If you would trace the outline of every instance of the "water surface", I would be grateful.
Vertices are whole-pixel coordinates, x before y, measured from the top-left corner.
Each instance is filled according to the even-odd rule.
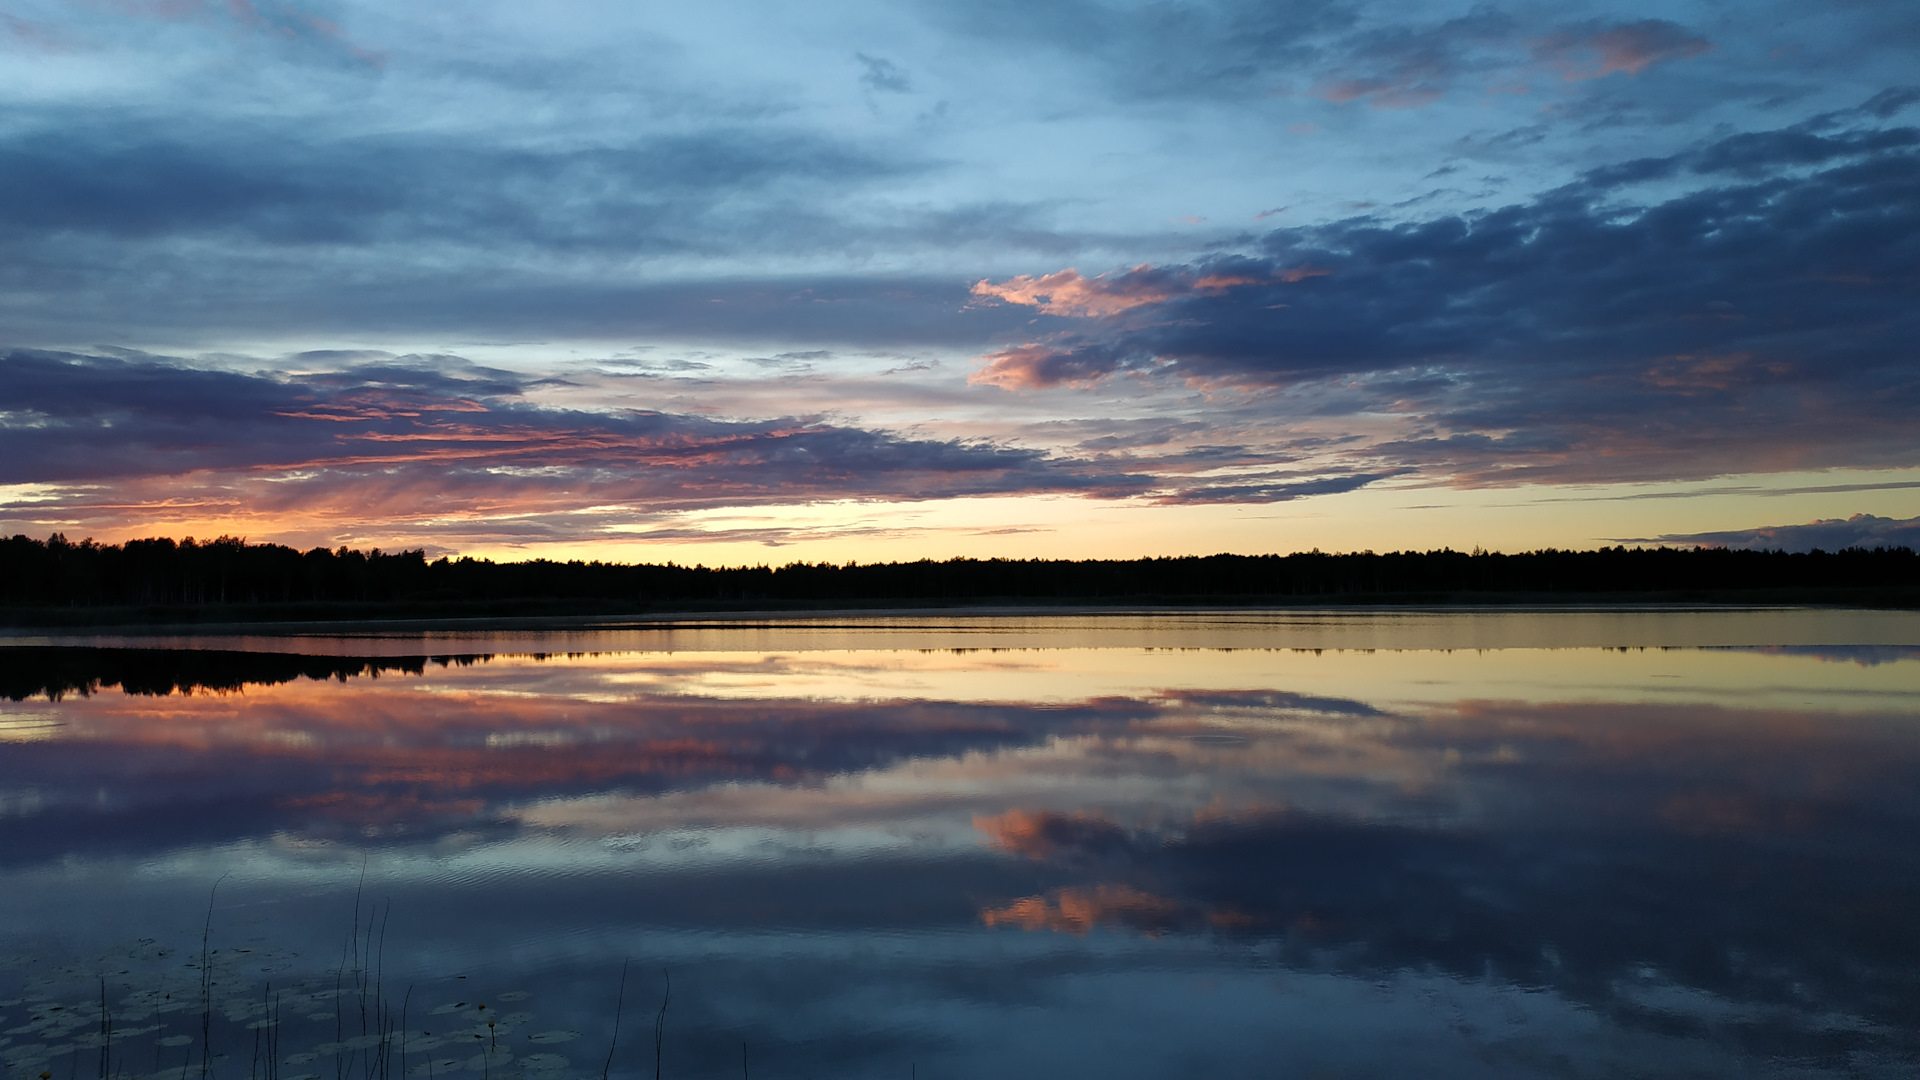
[[[12,1076],[319,1078],[653,1076],[683,1076],[762,1076],[1907,1076],[1920,1043],[1920,617],[1897,611],[1651,611],[912,616],[511,632],[200,638],[14,638],[0,650],[0,1057]]]

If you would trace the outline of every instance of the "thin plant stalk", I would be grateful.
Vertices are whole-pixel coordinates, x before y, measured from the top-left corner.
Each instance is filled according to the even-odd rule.
[[[108,1007],[104,979],[101,975],[99,980],[100,996],[100,1023],[101,1049],[99,1069],[100,1080],[108,1080],[110,1065],[111,1017]]]
[[[413,987],[410,983],[403,998],[400,1021],[400,1075],[403,1080],[407,1074],[408,1022],[408,1008]]]
[[[655,1063],[655,1080],[661,1080],[662,1074],[661,1064],[664,1029],[664,1021],[671,994],[670,972],[663,972],[666,984],[662,1004],[656,1018],[654,1029]]]
[[[203,1006],[202,1017],[202,1060],[201,1077],[205,1080],[211,1076],[211,1017],[212,1013],[211,1000],[212,976],[210,962],[210,943],[211,921],[218,887],[227,875],[223,873],[210,889],[209,902],[203,929],[201,964],[201,975]]]
[[[618,1040],[624,999],[624,989],[630,960],[625,960],[622,966],[616,1005],[613,1030],[606,1061],[603,1067],[602,1080],[608,1080],[610,1070]]]

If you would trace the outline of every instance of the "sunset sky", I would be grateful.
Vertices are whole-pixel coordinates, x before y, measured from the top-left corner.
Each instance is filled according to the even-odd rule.
[[[1709,541],[1770,547],[1920,542],[1920,4],[1887,2],[1567,3],[1118,2],[538,4],[237,0],[3,0],[0,25],[0,532],[99,538],[230,534],[292,544],[715,564],[996,555],[1065,557]]]

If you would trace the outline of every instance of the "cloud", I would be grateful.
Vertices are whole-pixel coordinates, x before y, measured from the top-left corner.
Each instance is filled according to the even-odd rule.
[[[1237,762],[1268,779],[1272,803],[1223,801],[1125,831],[1124,858],[1109,857],[1120,831],[1108,815],[1026,810],[987,820],[1009,854],[1081,877],[1041,890],[1016,885],[980,913],[987,925],[1082,935],[1104,926],[1154,933],[1218,934],[1241,941],[1286,940],[1349,971],[1378,973],[1421,967],[1550,987],[1597,1008],[1623,1007],[1634,995],[1620,980],[1627,965],[1651,964],[1696,991],[1746,1003],[1792,1000],[1808,975],[1806,943],[1831,939],[1830,894],[1808,895],[1791,873],[1726,895],[1726,866],[1778,859],[1786,846],[1870,892],[1915,889],[1904,856],[1914,829],[1885,806],[1909,807],[1914,747],[1885,733],[1870,715],[1829,714],[1809,725],[1805,711],[1620,703],[1463,702],[1393,723],[1208,727],[1215,704],[1205,696],[1167,712],[1156,728],[1233,733],[1244,740],[1213,766],[1229,773]],[[1686,959],[1702,940],[1772,956],[1783,966],[1765,980]],[[1308,778],[1330,776],[1391,792],[1386,803],[1350,802],[1351,787],[1327,799],[1336,812],[1311,810]],[[1819,979],[1829,1002],[1872,1009],[1862,982]],[[1816,1009],[1796,1018],[1798,1037],[1827,1038],[1831,1031]],[[1877,938],[1842,946],[1869,964],[1891,946]],[[1839,854],[1825,842],[1837,835],[1860,836],[1869,854]],[[1094,859],[1077,859],[1072,837],[1095,836]],[[1653,912],[1629,897],[1687,898]],[[1249,717],[1271,717],[1255,693],[1244,695]],[[1164,748],[1135,745],[1143,771]],[[1885,885],[1887,859],[1903,868]],[[1114,759],[1101,755],[1102,777],[1111,775]]]
[[[93,685],[91,694],[58,702],[63,723],[89,736],[12,745],[0,759],[0,782],[39,793],[34,812],[0,816],[0,865],[20,865],[81,850],[157,853],[194,840],[229,839],[259,829],[311,837],[344,835],[377,823],[422,838],[473,827],[497,834],[523,830],[523,809],[550,799],[634,792],[655,796],[742,783],[802,787],[915,759],[955,759],[1044,743],[1051,732],[1088,723],[1123,723],[1150,710],[1133,701],[1045,707],[926,701],[729,700],[679,692],[635,692],[631,657],[616,668],[572,663],[528,670],[528,656],[348,658],[236,652],[184,658],[156,650],[0,649],[0,694]],[[103,766],[124,781],[111,806],[91,797]],[[758,659],[739,663],[737,672],[760,680],[780,672]],[[460,696],[458,710],[421,707],[443,689]],[[250,706],[236,716],[228,693],[243,689]],[[646,673],[669,679],[687,674],[669,664]],[[228,810],[206,818],[190,811],[207,804]],[[98,690],[102,679],[123,683],[124,693]],[[493,686],[513,686],[524,692],[494,695]],[[703,661],[700,679],[722,670]]]
[[[1753,550],[1779,550],[1801,552],[1817,549],[1835,551],[1850,548],[1891,548],[1902,547],[1920,550],[1920,518],[1895,519],[1866,514],[1856,514],[1846,519],[1820,519],[1804,524],[1760,527],[1751,529],[1685,534],[1667,534],[1651,539],[1655,542]]]
[[[1034,859],[1045,859],[1068,853],[1084,857],[1107,855],[1126,851],[1130,844],[1129,834],[1117,824],[1097,814],[1083,813],[1068,814],[1051,811],[1034,811],[1015,809],[993,817],[975,816],[973,826],[984,834],[993,847]]]
[[[1860,107],[1861,111],[1883,120],[1889,119],[1906,107],[1920,100],[1920,87],[1905,86],[1890,88],[1880,91],[1874,95]]]
[[[284,0],[260,4],[250,0],[115,0],[108,9],[126,18],[202,24],[240,31],[255,40],[271,41],[297,54],[353,61],[376,69],[384,66],[387,56],[380,51],[368,49],[352,41],[337,22]]]
[[[159,125],[137,117],[67,114],[50,110],[28,118],[0,138],[0,232],[17,244],[43,237],[220,237],[283,245],[437,241],[484,247],[527,244],[572,251],[655,249],[701,243],[678,223],[703,217],[710,228],[721,200],[784,198],[809,183],[851,184],[913,169],[909,163],[881,157],[820,136],[714,125],[692,133],[646,135],[611,145],[530,148],[424,136],[323,136],[286,130],[242,131],[191,123]]]
[[[1656,65],[1701,56],[1713,45],[1688,28],[1660,18],[1625,22],[1603,18],[1545,26],[1523,15],[1481,6],[1456,17],[1437,19],[1386,15],[1366,4],[1228,2],[1128,9],[1072,2],[1040,5],[970,5],[964,13],[941,13],[947,24],[990,40],[999,47],[1044,49],[1091,65],[1106,81],[1108,92],[1123,98],[1243,100],[1281,88],[1305,90],[1322,100],[1340,104],[1360,102],[1382,109],[1425,108],[1463,87],[1513,79],[1531,66],[1546,62],[1573,83],[1617,72],[1637,75]]]
[[[1122,6],[1074,0],[1050,0],[1040,3],[991,0],[987,3],[931,6],[927,15],[947,30],[985,41],[995,50],[1014,49],[1060,55],[1090,66],[1102,79],[1102,91],[1126,99],[1178,99],[1236,97],[1269,84],[1277,73],[1298,69],[1318,61],[1329,40],[1361,22],[1359,6],[1345,3],[1260,2],[1253,0],[1206,4]]]
[[[1490,988],[1487,1024],[1500,1024],[1498,999],[1526,991],[1570,1000],[1574,1021],[1621,1017],[1609,1033],[1656,1030],[1663,1061],[1676,1026],[1758,1054],[1900,1056],[1907,999],[1885,991],[1915,968],[1920,942],[1902,919],[1836,918],[1835,897],[1860,898],[1868,914],[1912,910],[1916,893],[1914,745],[1880,707],[1831,713],[1694,704],[1475,702],[1377,723],[1365,706],[1271,690],[1209,695],[1095,703],[853,702],[636,692],[635,674],[658,674],[666,661],[630,655],[489,664],[428,677],[264,686],[242,698],[102,696],[59,706],[65,736],[7,745],[0,778],[17,797],[0,820],[0,863],[23,868],[116,856],[137,860],[260,836],[355,841],[346,856],[305,855],[304,868],[338,866],[367,844],[399,858],[462,838],[545,844],[610,871],[494,885],[435,914],[495,938],[533,919],[643,912],[645,927],[765,936],[768,896],[780,897],[780,925],[824,934],[883,926],[937,940],[897,986],[940,985],[949,1014],[986,1001],[1030,1005],[1033,982],[994,983],[1006,948],[951,948],[953,934],[976,930],[1186,935],[1171,947],[1123,950],[1163,983],[1169,955],[1275,956],[1310,990],[1340,976],[1360,995],[1377,993],[1408,970]],[[1000,815],[1025,792],[1062,800],[1061,819],[1140,820],[1123,865],[964,850],[944,842],[974,814]],[[1031,953],[1070,990],[1085,978],[1076,949]],[[755,658],[724,670],[764,690],[769,673]],[[813,996],[833,981],[810,969],[780,975]],[[684,680],[710,680],[715,654],[679,662]],[[765,988],[769,958],[754,954],[739,986]],[[845,1011],[871,1026],[871,982]],[[1232,732],[1232,748],[1181,737]],[[704,855],[677,842],[714,837]],[[1321,712],[1321,724],[1273,709]],[[1459,1041],[1450,1011],[1441,1036]]]
[[[1250,710],[1264,716],[1291,712],[1365,718],[1378,718],[1390,715],[1375,706],[1353,699],[1327,697],[1272,690],[1182,690],[1169,692],[1161,696],[1164,702],[1201,710],[1221,711],[1232,710]]]
[[[1113,315],[1181,295],[1218,293],[1240,285],[1257,284],[1262,279],[1223,272],[1196,274],[1181,270],[1162,270],[1143,263],[1127,271],[1088,278],[1072,268],[1041,276],[1021,275],[997,283],[984,279],[975,283],[970,290],[977,297],[1034,307],[1047,314],[1080,317]]]
[[[890,60],[861,53],[855,53],[855,58],[865,69],[859,81],[871,90],[895,93],[910,93],[912,89],[911,81],[905,72]]]
[[[1012,347],[983,357],[983,366],[968,377],[971,384],[996,386],[1008,390],[1031,390],[1063,386],[1078,388],[1090,387],[1120,368],[1128,360],[1125,355],[1106,345],[1090,342],[1076,342],[1063,347],[1035,343]]]
[[[389,357],[337,369],[288,374],[251,374],[195,368],[149,356],[108,357],[17,351],[0,358],[0,483],[50,485],[61,494],[12,501],[3,511],[12,522],[79,520],[118,530],[183,514],[316,518],[472,535],[498,529],[585,535],[671,509],[844,499],[919,499],[1048,491],[1122,496],[1148,490],[1148,479],[1105,466],[979,442],[924,440],[801,418],[734,420],[639,410],[588,412],[535,405],[524,399],[525,378],[451,357]]]
[[[1436,103],[1465,71],[1480,65],[1469,59],[1469,52],[1507,29],[1505,21],[1495,16],[1451,21],[1439,26],[1375,31],[1353,43],[1335,71],[1322,79],[1313,90],[1316,96],[1339,105],[1358,101],[1383,109],[1418,109]]]
[[[1159,497],[1158,501],[1168,504],[1223,503],[1249,503],[1270,504],[1321,495],[1349,492],[1377,482],[1414,472],[1410,467],[1379,472],[1317,477],[1310,479],[1284,479],[1260,477],[1239,477],[1233,482],[1202,482],[1173,493]]]
[[[1920,317],[1908,300],[1920,261],[1920,131],[1899,128],[1814,135],[1794,130],[1729,137],[1631,171],[1599,170],[1579,182],[1508,207],[1392,223],[1369,217],[1268,233],[1256,253],[1182,265],[1135,268],[1112,278],[1118,300],[1087,304],[1071,291],[1052,333],[985,354],[972,380],[1010,390],[1092,386],[1122,374],[1237,389],[1270,407],[1400,416],[1405,434],[1353,451],[1355,476],[1406,467],[1464,484],[1676,478],[1833,466],[1892,467],[1920,462],[1920,437],[1908,418],[1920,407],[1920,387],[1910,379],[1911,342],[1920,336]],[[1681,171],[1718,178],[1717,185],[1639,205],[1624,198],[1626,185]],[[1063,272],[1006,282],[1006,295],[1028,304],[1051,303],[1040,282],[1078,291],[1108,279]],[[1230,274],[1236,287],[1211,291],[1177,285]]]
[[[1023,930],[1061,932],[1082,936],[1103,924],[1134,929],[1152,935],[1173,929],[1188,919],[1179,903],[1121,884],[1104,883],[1088,887],[1071,887],[1055,890],[1046,896],[1032,896],[981,911],[981,922],[988,927],[1005,926]]]
[[[1533,54],[1558,68],[1567,81],[1594,79],[1618,72],[1636,76],[1656,64],[1696,57],[1713,49],[1712,42],[1668,20],[1650,19],[1612,25],[1591,23],[1579,28],[1559,31],[1534,42]]]

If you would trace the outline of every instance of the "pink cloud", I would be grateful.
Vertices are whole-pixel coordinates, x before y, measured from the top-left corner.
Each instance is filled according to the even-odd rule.
[[[984,279],[972,285],[971,292],[975,296],[1038,308],[1046,314],[1076,317],[1106,317],[1192,293],[1216,293],[1236,286],[1263,283],[1265,278],[1216,273],[1197,275],[1187,271],[1167,271],[1144,263],[1123,272],[1086,277],[1073,267],[1043,276],[1021,275],[997,283]]]
[[[1185,297],[1218,295],[1234,288],[1252,285],[1289,284],[1333,273],[1329,269],[1310,265],[1277,269],[1265,274],[1203,272],[1197,269],[1169,270],[1142,264],[1124,272],[1089,278],[1072,268],[1037,277],[1026,274],[997,283],[982,279],[971,288],[973,295],[1038,308],[1044,313],[1072,317],[1107,317]],[[1009,391],[1060,387],[1087,388],[1140,358],[1101,343],[1059,344],[1028,342],[982,356],[982,366],[969,376],[969,384],[998,386]]]
[[[535,406],[519,398],[519,384],[466,368],[423,365],[280,378],[199,371],[159,363],[14,354],[4,358],[12,406],[55,418],[31,431],[0,431],[1,481],[45,483],[48,490],[27,499],[0,499],[0,521],[9,531],[124,535],[135,532],[219,533],[348,542],[341,532],[473,535],[512,533],[581,536],[695,507],[779,504],[825,498],[917,499],[1102,488],[1138,492],[1147,482],[1086,461],[978,442],[928,440],[798,418],[738,422],[650,412],[591,413]],[[101,440],[102,416],[111,418],[114,439]],[[118,393],[100,390],[100,382],[121,384]]]
[[[996,283],[983,279],[972,286],[972,295],[1038,308],[1046,314],[1082,317],[1108,316],[1145,305],[1158,303],[1187,290],[1175,275],[1154,269],[1150,264],[1141,264],[1128,271],[1088,278],[1073,267],[1043,276],[1021,275]]]
[[[1027,343],[984,356],[984,366],[969,376],[968,383],[975,385],[994,385],[1006,390],[1039,389],[1061,386],[1088,388],[1116,370],[1117,360],[1104,350],[1082,349],[1061,349],[1039,343]]]
[[[1534,43],[1534,55],[1553,64],[1568,82],[1599,78],[1618,72],[1636,76],[1657,63],[1700,56],[1715,47],[1710,41],[1666,20],[1649,19],[1605,28],[1595,27],[1580,31],[1562,31]]]
[[[1313,93],[1324,100],[1342,104],[1361,101],[1375,108],[1392,109],[1412,109],[1425,107],[1441,97],[1454,74],[1456,62],[1443,48],[1427,47],[1403,53],[1390,59],[1374,70],[1323,81]]]
[[[1032,859],[1044,859],[1063,852],[1090,852],[1123,847],[1127,840],[1126,832],[1119,825],[1102,815],[1086,812],[1067,814],[1055,811],[1016,809],[992,817],[974,816],[973,823],[993,847]]]
[[[1002,906],[983,909],[980,916],[986,927],[1007,926],[1027,931],[1051,931],[1083,936],[1101,924],[1121,926],[1154,935],[1182,920],[1183,906],[1176,901],[1124,885],[1100,883],[1089,887],[1072,887],[1055,890],[1050,895],[1024,897]]]
[[[1392,77],[1354,78],[1323,84],[1315,93],[1326,101],[1342,104],[1361,100],[1376,108],[1397,109],[1412,109],[1423,108],[1439,98],[1444,93],[1440,87],[1409,74],[1398,74]]]
[[[1330,276],[1333,271],[1329,268],[1310,266],[1311,265],[1284,269],[1277,272],[1276,276],[1279,281],[1290,284],[1311,278]]]

